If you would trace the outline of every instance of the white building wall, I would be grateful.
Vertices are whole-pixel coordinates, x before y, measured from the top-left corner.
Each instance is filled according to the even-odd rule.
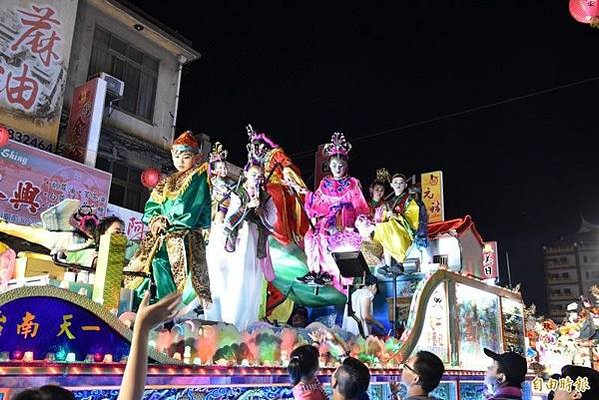
[[[88,76],[94,32],[96,25],[101,26],[145,53],[160,60],[153,117],[151,123],[122,112],[115,110],[109,118],[106,113],[103,122],[105,126],[116,128],[152,144],[167,149],[172,141],[171,132],[173,121],[171,114],[175,115],[176,93],[179,63],[178,55],[168,51],[145,37],[143,31],[139,32],[128,26],[117,21],[107,12],[101,10],[87,0],[81,0],[78,9],[67,82],[65,93],[65,106],[70,107],[73,93],[75,87],[84,83],[88,80]]]

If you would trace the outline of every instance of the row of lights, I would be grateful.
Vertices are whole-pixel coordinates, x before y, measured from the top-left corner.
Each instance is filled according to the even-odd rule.
[[[27,351],[23,352],[18,350],[13,352],[11,358],[9,352],[0,352],[0,362],[18,361],[29,362],[37,361],[34,358],[34,353],[31,351]],[[75,353],[61,351],[57,353],[48,353],[43,361],[50,362],[62,362],[73,363],[77,362]],[[113,363],[113,354],[106,354],[96,353],[94,354],[87,354],[84,363]],[[122,363],[127,363],[127,357],[125,356],[119,361]]]

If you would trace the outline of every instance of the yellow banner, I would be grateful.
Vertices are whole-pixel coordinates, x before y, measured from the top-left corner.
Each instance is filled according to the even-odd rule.
[[[421,174],[422,199],[426,207],[428,216],[428,222],[438,222],[444,220],[444,208],[443,185],[443,180],[442,171],[435,171]]]

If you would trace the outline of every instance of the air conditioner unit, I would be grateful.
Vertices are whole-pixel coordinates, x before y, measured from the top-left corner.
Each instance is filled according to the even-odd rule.
[[[117,98],[123,98],[125,84],[124,82],[106,73],[103,72],[98,75],[102,79],[107,82],[107,94],[112,97]]]

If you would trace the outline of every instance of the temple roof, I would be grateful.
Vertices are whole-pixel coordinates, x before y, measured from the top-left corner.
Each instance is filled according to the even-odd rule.
[[[482,238],[476,228],[472,219],[469,215],[464,216],[466,217],[456,219],[432,223],[428,223],[428,235],[431,239],[439,236],[446,233],[449,234],[453,234],[459,236],[464,232],[470,229],[482,245],[484,242]]]

